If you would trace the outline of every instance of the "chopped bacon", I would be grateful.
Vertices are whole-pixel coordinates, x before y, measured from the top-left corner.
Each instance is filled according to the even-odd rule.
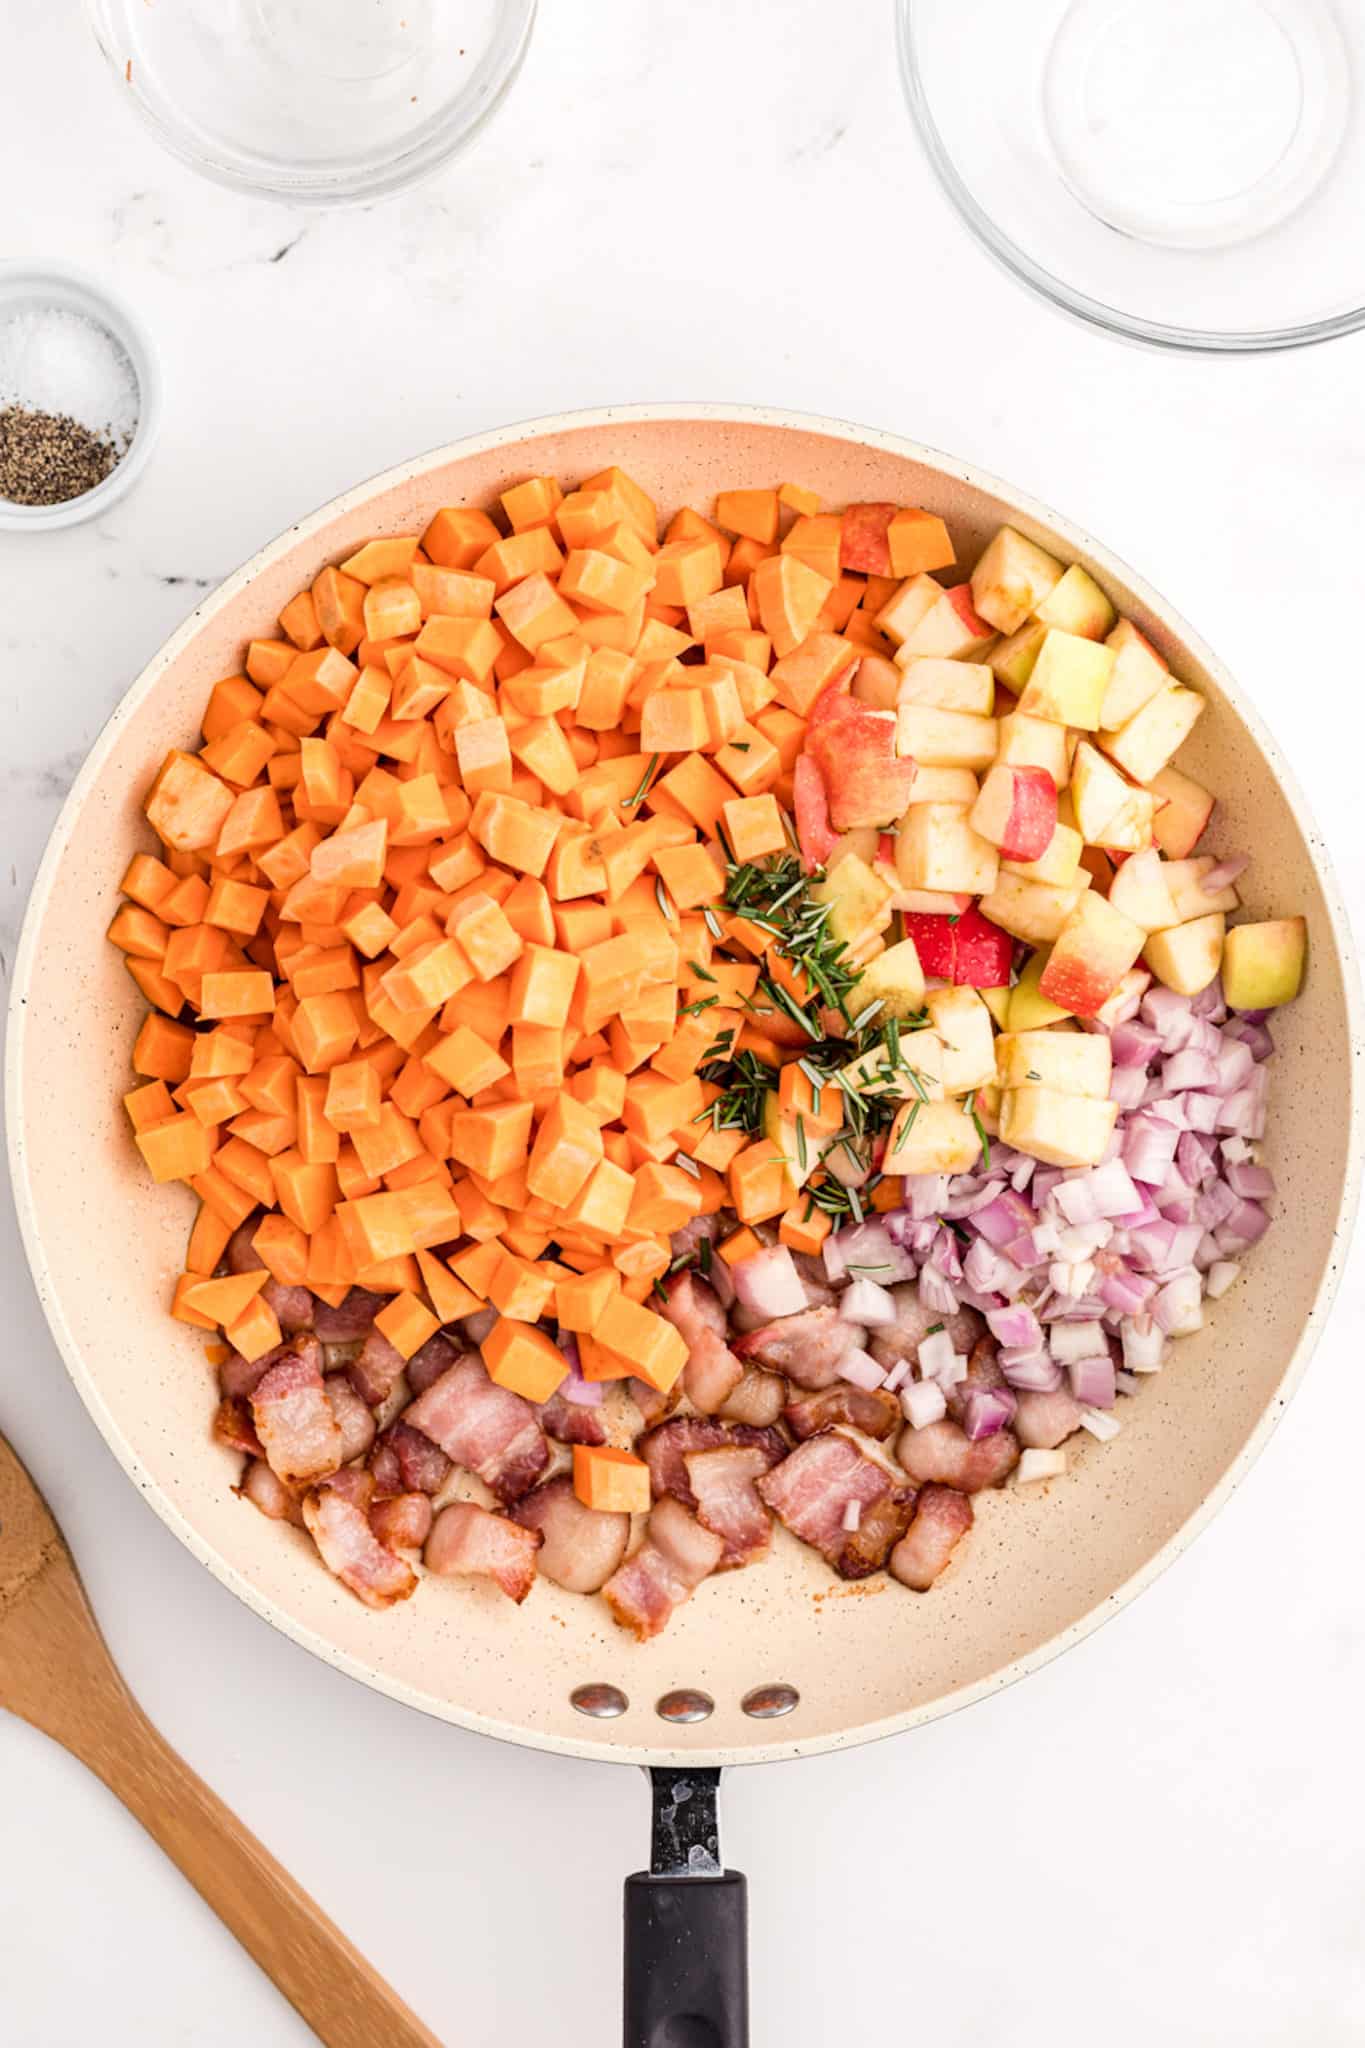
[[[891,1475],[841,1432],[833,1431],[812,1437],[757,1483],[760,1496],[792,1533],[821,1552],[841,1577],[860,1578],[879,1568],[908,1523],[914,1494],[896,1487]],[[860,1516],[855,1530],[845,1528],[846,1510],[855,1502]]]
[[[896,1322],[870,1331],[868,1348],[876,1363],[886,1372],[904,1360],[915,1362],[920,1344],[935,1326],[946,1329],[957,1351],[970,1351],[985,1328],[982,1319],[974,1310],[964,1307],[948,1318],[920,1303],[917,1283],[907,1281],[896,1284],[889,1289],[896,1309]]]
[[[608,1440],[602,1409],[568,1401],[561,1393],[557,1393],[537,1407],[539,1423],[549,1437],[564,1445],[603,1446]]]
[[[715,1293],[688,1270],[677,1274],[669,1283],[661,1313],[679,1331],[689,1350],[683,1377],[685,1391],[693,1406],[706,1415],[719,1408],[740,1380],[744,1367],[726,1342],[727,1328],[725,1310]]]
[[[867,1390],[839,1381],[833,1386],[790,1403],[783,1409],[783,1419],[797,1439],[803,1441],[836,1425],[846,1425],[878,1440],[889,1439],[903,1418],[896,1396],[880,1389]]]
[[[832,1384],[838,1376],[839,1365],[848,1352],[861,1346],[865,1334],[861,1328],[843,1320],[834,1306],[823,1306],[802,1311],[767,1324],[738,1339],[735,1349],[743,1360],[756,1362],[784,1373],[804,1389],[819,1390]]]
[[[410,1566],[379,1541],[371,1528],[366,1509],[333,1484],[306,1494],[302,1507],[303,1518],[328,1569],[369,1608],[384,1609],[410,1596],[419,1581]]]
[[[371,1453],[370,1464],[380,1494],[392,1496],[411,1491],[434,1495],[444,1486],[452,1468],[450,1459],[428,1436],[398,1420],[381,1433]]]
[[[449,1505],[437,1515],[423,1553],[427,1569],[439,1575],[489,1576],[511,1600],[520,1603],[528,1595],[536,1575],[536,1553],[541,1543],[540,1531],[527,1528],[471,1503],[462,1502]]]
[[[805,1253],[793,1252],[791,1256],[806,1295],[808,1307],[827,1306],[837,1301],[837,1291],[829,1285],[823,1262],[820,1258]]]
[[[324,1376],[324,1386],[342,1436],[341,1463],[346,1464],[365,1455],[374,1441],[376,1427],[373,1415],[345,1373],[330,1373]]]
[[[314,1328],[319,1338],[328,1343],[345,1342],[363,1338],[369,1331],[377,1314],[385,1307],[388,1297],[359,1287],[351,1287],[341,1304],[335,1308],[318,1298],[315,1308]]]
[[[987,1334],[977,1340],[970,1351],[966,1376],[946,1391],[948,1414],[954,1422],[963,1423],[966,1418],[969,1398],[974,1393],[1008,1388],[1008,1382],[998,1361],[997,1348],[994,1338]]]
[[[527,1528],[539,1531],[543,1540],[536,1564],[540,1574],[569,1591],[584,1594],[598,1591],[622,1562],[630,1537],[630,1516],[591,1509],[577,1499],[570,1476],[564,1473],[536,1487],[509,1510],[510,1518]]]
[[[213,1435],[229,1448],[249,1456],[258,1458],[263,1455],[262,1447],[252,1422],[249,1402],[243,1397],[225,1397],[219,1404],[213,1423]]]
[[[451,1367],[406,1409],[401,1420],[436,1441],[452,1462],[478,1475],[504,1503],[515,1500],[540,1478],[550,1460],[549,1447],[532,1404],[490,1380],[479,1359],[467,1355]]]
[[[316,1299],[306,1286],[283,1284],[271,1276],[261,1290],[261,1297],[275,1314],[281,1329],[288,1336],[313,1327]],[[259,1211],[254,1213],[234,1231],[225,1248],[224,1259],[231,1273],[242,1273],[265,1269],[265,1262],[254,1248],[254,1235],[262,1219]]]
[[[442,1331],[437,1331],[408,1359],[406,1368],[408,1383],[414,1397],[422,1393],[445,1371],[456,1362],[461,1354],[460,1347]]]
[[[226,1399],[244,1398],[249,1400],[267,1371],[292,1351],[292,1343],[285,1342],[254,1360],[248,1360],[234,1349],[219,1366],[218,1375],[220,1390]]]
[[[1081,1408],[1065,1385],[1050,1392],[1022,1391],[1017,1395],[1017,1410],[1011,1427],[1023,1448],[1055,1449],[1081,1426]]]
[[[297,1499],[260,1458],[253,1458],[246,1466],[238,1492],[269,1519],[288,1522],[303,1527],[303,1515]]]
[[[381,1406],[405,1370],[404,1357],[378,1328],[372,1327],[365,1336],[359,1351],[346,1368],[350,1383],[359,1399],[370,1408]]]
[[[341,1461],[343,1438],[324,1387],[321,1369],[322,1347],[315,1337],[303,1336],[294,1340],[283,1357],[265,1373],[251,1397],[253,1421],[270,1467],[287,1485],[308,1481],[335,1470]]]
[[[677,1607],[685,1602],[698,1584],[717,1566],[726,1548],[722,1538],[703,1528],[678,1501],[666,1496],[651,1510],[645,1543],[609,1577],[602,1591],[617,1623],[632,1630],[639,1642],[659,1634]]]
[[[788,1398],[789,1390],[784,1377],[760,1367],[748,1367],[719,1412],[721,1419],[760,1427],[769,1427],[776,1423]]]
[[[918,1429],[907,1427],[899,1438],[896,1455],[906,1471],[918,1484],[941,1484],[969,1494],[1002,1484],[1019,1459],[1019,1440],[1006,1428],[974,1442],[951,1420],[943,1419]]]
[[[769,1468],[788,1454],[784,1438],[774,1429],[756,1429],[742,1424],[726,1425],[708,1418],[687,1416],[670,1419],[639,1438],[635,1451],[648,1465],[655,1496],[671,1495],[692,1510],[698,1504],[688,1481],[685,1459],[691,1453],[738,1447],[761,1451]]]
[[[889,1570],[900,1582],[917,1591],[927,1591],[947,1565],[958,1542],[972,1526],[974,1517],[970,1499],[963,1493],[935,1484],[928,1484],[918,1494],[914,1518],[906,1535],[897,1543],[890,1556]]]
[[[769,1553],[773,1523],[756,1489],[755,1481],[770,1469],[770,1461],[764,1450],[753,1447],[734,1446],[687,1453],[684,1460],[689,1488],[696,1502],[697,1518],[701,1525],[723,1539],[725,1547],[716,1570],[727,1570],[746,1566]]]
[[[373,1502],[369,1509],[370,1525],[377,1539],[391,1550],[409,1548],[420,1549],[429,1535],[433,1521],[433,1511],[430,1498],[422,1492],[407,1492]]]
[[[678,1404],[682,1393],[681,1379],[666,1393],[662,1393],[644,1381],[630,1376],[624,1384],[640,1415],[642,1423],[647,1427],[668,1416]]]
[[[368,1511],[373,1502],[376,1490],[373,1475],[364,1468],[356,1466],[344,1466],[320,1479],[313,1490],[317,1492],[334,1492],[352,1504]]]

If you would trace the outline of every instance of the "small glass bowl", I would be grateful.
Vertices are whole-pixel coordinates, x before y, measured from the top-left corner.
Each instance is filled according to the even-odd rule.
[[[47,531],[72,526],[106,511],[133,486],[145,468],[161,422],[162,392],[158,358],[148,331],[129,307],[102,284],[78,271],[34,266],[13,262],[0,264],[0,325],[11,315],[25,311],[51,309],[79,314],[107,335],[113,348],[123,356],[136,389],[136,419],[127,448],[108,475],[93,489],[54,505],[23,505],[0,497],[0,531]]]
[[[427,176],[472,140],[501,102],[522,62],[535,18],[536,0],[172,0],[85,0],[97,41],[127,99],[160,142],[191,167],[223,184],[310,208],[377,200]]]
[[[1061,309],[1129,339],[1181,350],[1227,352],[1284,349],[1328,339],[1365,326],[1365,84],[1365,7],[1352,0],[1128,0],[897,0],[901,70],[907,97],[931,165],[972,232],[1007,270]]]

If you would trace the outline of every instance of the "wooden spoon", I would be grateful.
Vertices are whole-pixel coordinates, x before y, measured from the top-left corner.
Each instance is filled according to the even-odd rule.
[[[322,2041],[338,2048],[440,2048],[440,2044],[305,1893],[158,1734],[129,1692],[102,1638],[69,1550],[41,1495],[4,1437],[0,1435],[0,1704],[63,1745],[101,1778],[175,1863]]]

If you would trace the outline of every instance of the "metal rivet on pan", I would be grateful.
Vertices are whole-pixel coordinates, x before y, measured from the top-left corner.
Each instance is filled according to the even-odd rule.
[[[743,1712],[750,1717],[764,1719],[781,1717],[792,1711],[799,1703],[800,1695],[796,1688],[787,1683],[777,1683],[754,1688],[745,1695],[741,1703]]]
[[[621,1716],[628,1710],[629,1702],[625,1693],[613,1685],[602,1683],[592,1683],[579,1686],[570,1695],[571,1704],[578,1712],[593,1718],[609,1719]]]
[[[705,1692],[685,1688],[666,1693],[656,1703],[656,1712],[660,1718],[672,1723],[693,1723],[707,1719],[714,1710],[714,1700]]]

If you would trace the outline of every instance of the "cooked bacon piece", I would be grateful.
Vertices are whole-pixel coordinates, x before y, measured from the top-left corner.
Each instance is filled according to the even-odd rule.
[[[1055,1449],[1081,1426],[1081,1408],[1065,1385],[1050,1392],[1022,1391],[1017,1394],[1017,1409],[1011,1428],[1023,1448]]]
[[[536,1577],[536,1553],[541,1543],[540,1531],[523,1527],[474,1504],[461,1502],[445,1507],[436,1518],[424,1549],[424,1561],[429,1571],[441,1575],[489,1576],[509,1598],[518,1603],[525,1599]]]
[[[410,1596],[419,1581],[410,1566],[379,1541],[371,1528],[365,1508],[335,1486],[326,1486],[306,1494],[302,1506],[303,1517],[326,1567],[368,1607],[385,1609]]]
[[[996,1341],[987,1333],[974,1343],[969,1356],[966,1376],[946,1391],[948,1414],[954,1422],[963,1423],[966,1417],[969,1398],[973,1393],[1008,1388],[1008,1383],[998,1361]]]
[[[844,1381],[790,1403],[783,1409],[783,1419],[796,1438],[803,1441],[836,1425],[846,1425],[878,1440],[889,1438],[903,1418],[895,1395],[881,1390],[864,1390]]]
[[[324,1386],[342,1436],[341,1463],[345,1465],[367,1453],[374,1442],[376,1427],[373,1415],[345,1373],[331,1373],[324,1376]]]
[[[433,1520],[433,1511],[430,1498],[422,1492],[406,1492],[374,1502],[368,1510],[371,1528],[378,1540],[391,1550],[410,1548],[420,1549],[429,1535]]]
[[[238,1492],[269,1519],[288,1522],[303,1527],[303,1516],[298,1500],[282,1483],[263,1460],[254,1457],[246,1467]]]
[[[745,1369],[727,1343],[726,1311],[712,1289],[688,1271],[678,1273],[668,1284],[661,1314],[676,1327],[689,1349],[683,1376],[684,1389],[693,1406],[706,1415],[716,1412],[738,1383]]]
[[[958,1352],[970,1351],[984,1330],[983,1319],[974,1311],[966,1307],[947,1317],[920,1303],[916,1282],[901,1282],[889,1288],[898,1314],[895,1323],[871,1330],[867,1347],[877,1364],[886,1372],[903,1360],[916,1361],[919,1343],[937,1326],[945,1328]]]
[[[504,1503],[518,1498],[540,1478],[550,1460],[549,1445],[537,1421],[534,1405],[490,1380],[478,1358],[463,1356],[406,1409],[401,1420],[434,1440],[454,1463],[477,1474]]]
[[[826,1306],[837,1302],[837,1292],[829,1283],[823,1262],[819,1257],[793,1251],[792,1258],[806,1294],[809,1307]]]
[[[322,1347],[315,1337],[302,1336],[294,1340],[283,1357],[265,1373],[251,1397],[253,1422],[272,1470],[288,1485],[315,1479],[336,1469],[341,1461],[343,1438],[326,1393],[321,1370]]]
[[[762,1451],[767,1467],[775,1464],[788,1453],[784,1438],[774,1429],[756,1429],[742,1424],[728,1425],[703,1417],[674,1417],[640,1437],[634,1449],[649,1467],[654,1495],[671,1495],[692,1510],[698,1504],[688,1481],[685,1460],[690,1453],[737,1447]]]
[[[684,1460],[689,1488],[696,1502],[697,1519],[702,1526],[723,1539],[724,1547],[717,1571],[744,1567],[766,1555],[771,1547],[772,1525],[770,1516],[756,1490],[755,1481],[770,1468],[770,1461],[764,1449],[735,1446],[687,1453]]]
[[[292,1343],[286,1341],[253,1361],[248,1360],[236,1351],[231,1351],[218,1369],[219,1386],[224,1397],[228,1399],[242,1398],[249,1399],[270,1367],[292,1352]]]
[[[896,1454],[901,1465],[918,1484],[941,1484],[969,1494],[1002,1484],[1019,1459],[1019,1442],[1013,1433],[1005,1429],[974,1442],[952,1420],[944,1419],[918,1429],[907,1427],[899,1438]]]
[[[590,1509],[575,1494],[571,1478],[563,1473],[534,1488],[508,1511],[511,1518],[524,1527],[540,1531],[543,1542],[535,1563],[540,1574],[569,1591],[584,1594],[598,1591],[622,1562],[630,1537],[630,1517],[625,1514]]]
[[[425,1390],[462,1355],[459,1346],[442,1331],[437,1331],[408,1359],[406,1368],[408,1383],[414,1398]]]
[[[242,1396],[224,1398],[219,1405],[214,1418],[213,1435],[229,1448],[258,1459],[263,1454],[261,1444],[252,1422],[249,1402]]]
[[[608,1441],[602,1406],[592,1407],[569,1401],[559,1392],[536,1409],[540,1425],[552,1439],[564,1445],[602,1446]]]
[[[669,1415],[678,1404],[682,1393],[681,1377],[667,1393],[661,1393],[646,1382],[630,1376],[624,1383],[631,1398],[639,1412],[643,1424],[647,1427]]]
[[[667,1497],[657,1502],[651,1512],[644,1544],[607,1579],[602,1591],[617,1623],[632,1630],[638,1640],[646,1641],[660,1632],[678,1606],[684,1603],[698,1584],[717,1567],[725,1547],[723,1538],[703,1528],[678,1501]]]
[[[841,1432],[832,1431],[815,1436],[797,1447],[786,1460],[757,1483],[760,1496],[792,1533],[821,1552],[840,1576],[858,1579],[879,1568],[908,1523],[913,1494],[895,1486],[891,1475]],[[857,1503],[860,1518],[857,1530],[845,1529],[845,1515],[850,1503]]]
[[[862,1328],[842,1320],[834,1306],[821,1306],[773,1321],[739,1339],[735,1348],[740,1357],[780,1371],[806,1389],[818,1390],[831,1385],[838,1376],[838,1366],[848,1352],[862,1346],[866,1334]]]
[[[890,1556],[889,1569],[893,1577],[916,1591],[927,1591],[950,1561],[955,1546],[971,1527],[974,1517],[970,1499],[963,1493],[931,1483],[920,1491],[909,1532],[897,1543]]]
[[[346,1368],[350,1383],[359,1399],[368,1407],[378,1407],[384,1402],[405,1369],[405,1359],[379,1329],[372,1327],[365,1336],[359,1351]]]
[[[789,1390],[784,1377],[760,1367],[747,1367],[743,1376],[718,1412],[721,1419],[758,1427],[768,1427],[776,1423],[788,1398]]]
[[[373,1502],[376,1489],[372,1473],[359,1466],[343,1466],[335,1472],[320,1479],[313,1490],[318,1493],[334,1492],[352,1504],[368,1511]]]
[[[439,1447],[421,1432],[398,1420],[380,1434],[370,1457],[370,1465],[380,1495],[393,1496],[414,1490],[433,1496],[444,1486],[452,1468],[451,1461]]]
[[[314,1328],[319,1338],[328,1343],[344,1342],[363,1338],[372,1326],[375,1317],[390,1298],[359,1287],[352,1287],[341,1304],[335,1308],[318,1298],[314,1313]]]

